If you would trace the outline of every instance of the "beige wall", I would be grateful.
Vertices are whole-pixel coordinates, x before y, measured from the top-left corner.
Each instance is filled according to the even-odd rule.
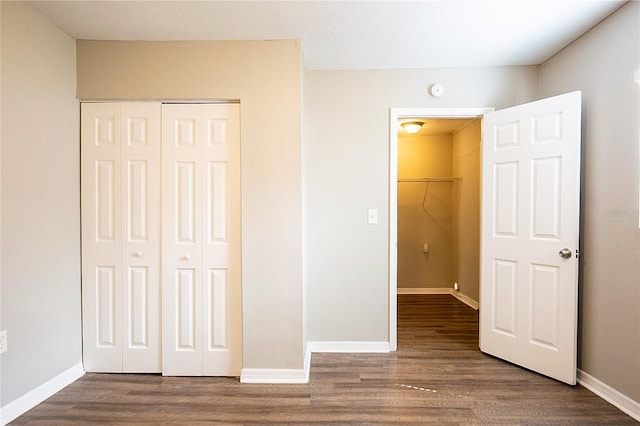
[[[398,183],[398,288],[451,288],[452,284],[452,189],[459,184],[453,182],[407,183]],[[408,136],[402,132],[398,135],[398,178],[445,177],[452,177],[452,138],[450,134],[427,136]],[[423,253],[423,243],[429,243],[429,253]]]
[[[640,85],[633,83],[634,72],[640,68],[640,2],[629,2],[610,17],[543,65],[540,74],[540,90],[543,97],[576,90],[582,90],[584,107],[583,120],[583,225],[581,265],[582,269],[579,321],[579,368],[640,403],[640,231],[638,227]]]
[[[77,40],[77,54],[78,98],[83,99],[240,99],[241,115],[242,222],[243,338],[243,368],[299,369],[303,367],[302,242],[301,124],[302,120],[301,56],[299,44],[294,41],[238,42],[113,42]]]
[[[2,146],[2,213],[2,273],[0,329],[7,330],[9,351],[1,356],[0,389],[0,404],[4,406],[81,362],[79,158],[79,109],[75,94],[75,42],[25,3],[1,2],[2,18],[1,26]]]
[[[538,68],[534,67],[451,68],[411,70],[345,71],[309,71],[305,77],[305,128],[303,168],[305,172],[305,233],[304,256],[307,297],[308,336],[310,341],[371,341],[386,342],[389,338],[389,245],[389,116],[391,107],[491,107],[502,108],[537,99]],[[428,86],[437,82],[444,86],[445,92],[441,99],[428,96]],[[379,209],[379,225],[367,225],[367,212],[369,208]]]
[[[480,248],[480,197],[481,145],[481,120],[478,119],[452,135],[453,141],[452,166],[454,176],[462,177],[461,184],[454,188],[453,198],[452,250],[453,256],[453,279],[460,285],[460,293],[479,303],[479,270]]]

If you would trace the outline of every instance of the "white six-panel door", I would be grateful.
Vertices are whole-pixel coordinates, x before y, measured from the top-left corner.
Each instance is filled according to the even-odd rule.
[[[486,114],[483,121],[483,183],[480,328],[480,343],[482,351],[570,384],[576,384],[576,370],[578,261],[577,257],[579,230],[581,93],[575,92]]]
[[[239,104],[193,105],[169,105],[162,108],[163,156],[162,166],[163,184],[163,314],[163,375],[239,375],[241,366],[240,232]]]
[[[81,124],[82,212],[82,248],[83,356],[85,369],[89,371],[112,372],[159,372],[161,368],[160,341],[160,186],[160,103],[83,103]]]

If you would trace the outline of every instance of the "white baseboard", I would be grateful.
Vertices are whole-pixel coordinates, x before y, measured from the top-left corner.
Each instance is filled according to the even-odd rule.
[[[454,290],[451,291],[452,296],[456,297],[456,298],[475,310],[479,310],[479,304],[478,302],[463,294]]]
[[[304,369],[264,369],[244,368],[241,370],[240,383],[267,384],[299,384],[308,383],[309,372]]]
[[[65,387],[69,385],[81,377],[85,374],[82,363],[78,363],[55,377],[32,390],[26,394],[7,404],[0,409],[0,423],[4,426],[37,405],[50,397]]]
[[[415,288],[397,287],[397,294],[448,294],[453,296],[475,310],[479,310],[479,303],[476,301],[461,293],[449,288]]]
[[[307,343],[307,352],[326,353],[390,353],[390,347],[389,342],[369,341],[313,341]]]
[[[304,367],[305,379],[306,379],[305,383],[309,382],[311,366],[311,359],[312,353],[309,347],[309,346],[308,342],[305,351]]]
[[[305,357],[305,367],[306,383],[308,382],[310,374],[311,362],[311,357],[312,353],[390,353],[390,346],[389,342],[368,341],[311,341],[307,343]]]
[[[636,420],[640,422],[640,403],[635,401],[583,371],[578,368],[577,375],[577,382],[584,387],[613,405]]]
[[[397,287],[397,294],[451,294],[452,289],[448,288],[419,288]]]
[[[308,383],[310,374],[311,362],[311,354],[314,352],[318,353],[322,352],[331,353],[389,353],[390,349],[389,342],[369,342],[331,341],[316,341],[307,343],[303,369],[262,369],[242,368],[240,379],[241,383],[280,384],[295,384]]]

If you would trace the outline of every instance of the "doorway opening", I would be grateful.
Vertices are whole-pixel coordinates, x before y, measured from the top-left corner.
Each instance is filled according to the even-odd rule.
[[[462,246],[469,227],[473,231],[475,239],[479,238],[480,154],[481,116],[494,108],[392,108],[390,114],[389,274],[389,338],[391,351],[397,350],[397,292],[450,293],[456,279],[470,282],[467,291],[452,293],[471,306],[478,301],[479,243]],[[419,132],[411,136],[400,130],[400,122],[415,121],[424,123]],[[466,221],[466,217],[474,216],[474,221]],[[464,191],[462,185],[467,185],[470,190]]]

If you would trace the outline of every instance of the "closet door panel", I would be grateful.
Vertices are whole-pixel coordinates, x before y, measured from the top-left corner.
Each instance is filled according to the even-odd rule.
[[[196,223],[198,219],[196,216],[197,211],[195,206],[198,196],[195,185],[197,164],[193,161],[177,161],[174,165],[175,169],[174,178],[175,212],[171,220],[175,221],[174,227],[175,231],[174,242],[177,244],[181,244],[186,247],[191,246],[195,249],[198,243],[196,240]]]
[[[200,155],[202,139],[200,105],[162,105],[162,185],[164,189],[162,203],[163,287],[162,291],[163,343],[162,371],[164,375],[202,375],[203,338],[202,333],[202,212],[202,184]]]
[[[125,298],[129,303],[125,305],[126,313],[125,321],[129,326],[124,330],[127,337],[125,344],[129,349],[148,350],[153,336],[149,329],[155,325],[150,323],[149,310],[153,308],[149,305],[149,292],[150,288],[149,277],[149,268],[142,266],[128,267],[127,285],[125,291]],[[125,359],[125,366],[124,371],[128,373],[131,367],[127,368],[127,363]]]
[[[160,201],[161,103],[121,103],[121,136],[122,180],[123,220],[122,257],[122,281],[124,285],[122,304],[124,308],[123,323],[123,372],[153,373],[161,371],[161,336],[160,295],[161,290],[160,275],[160,213],[161,205]]]
[[[116,268],[112,266],[101,267],[99,265],[96,269],[95,288],[95,314],[97,334],[96,345],[99,348],[116,350],[119,345],[117,338],[119,331],[117,327],[119,325],[116,320],[116,295],[117,291]]]
[[[227,318],[228,312],[227,307],[228,295],[227,297],[228,289],[227,271],[223,269],[209,269],[207,276],[207,283],[205,289],[205,301],[207,308],[208,316],[206,322],[208,326],[207,343],[207,351],[224,351],[228,349],[228,341],[227,337],[228,322]]]
[[[163,112],[163,234],[163,375],[240,375],[242,353],[240,273],[240,187],[239,105],[217,104],[213,105],[163,105]]]
[[[119,196],[121,187],[120,166],[120,105],[112,103],[83,103],[81,110],[81,172],[82,264],[83,352],[84,366],[87,371],[105,372],[122,371],[122,307],[120,301],[122,297],[121,274],[121,200]]]
[[[119,242],[119,235],[115,235],[119,230],[119,221],[117,209],[118,205],[116,198],[118,197],[116,186],[118,183],[117,170],[119,165],[116,159],[109,160],[96,160],[92,165],[94,168],[94,174],[93,179],[95,191],[94,196],[94,205],[87,207],[95,209],[95,238],[94,242],[99,244],[97,249],[113,250]],[[103,245],[98,243],[114,243]],[[114,251],[113,255],[118,255]]]
[[[207,232],[206,237],[207,250],[210,251],[210,260],[217,265],[225,267],[228,265],[229,200],[228,163],[225,161],[209,161],[206,166],[206,193],[207,201],[205,213],[206,227]]]
[[[196,275],[196,270],[192,268],[182,268],[176,270],[175,287],[175,316],[176,336],[175,349],[184,352],[195,352],[198,350],[196,342],[197,336],[196,317],[199,312],[196,301],[196,286],[197,280]]]
[[[240,249],[241,245],[240,218],[241,207],[240,190],[240,167],[239,104],[212,104],[202,106],[204,142],[202,156],[204,167],[204,212],[205,238],[203,242],[204,304],[204,331],[206,346],[203,356],[203,374],[235,376],[240,375],[241,363],[242,321],[241,306]]]

